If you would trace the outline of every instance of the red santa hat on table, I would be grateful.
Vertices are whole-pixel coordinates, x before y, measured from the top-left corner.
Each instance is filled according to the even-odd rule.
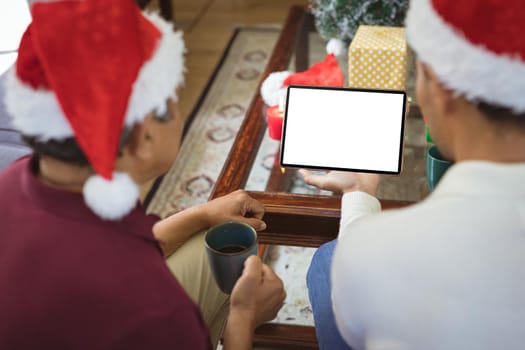
[[[332,39],[328,43],[326,49],[328,53],[324,61],[313,64],[308,70],[292,74],[291,71],[271,72],[261,85],[260,93],[263,100],[268,106],[273,106],[278,104],[281,96],[284,96],[287,86],[292,85],[332,86],[337,87],[344,87],[344,75],[338,64],[336,57],[342,53],[343,49],[343,44],[342,40]]]
[[[150,111],[162,116],[166,111],[168,97],[176,100],[175,89],[184,81],[184,45],[181,33],[173,31],[173,26],[155,14],[144,15],[132,0],[70,0],[34,3],[32,7],[32,21],[22,38],[15,68],[9,72],[5,100],[7,109],[13,117],[13,123],[23,134],[36,137],[39,141],[58,140],[74,137],[96,173],[84,184],[83,193],[86,204],[101,218],[115,220],[124,216],[136,205],[140,190],[128,174],[114,171],[122,129],[141,122]]]
[[[525,37],[522,32],[525,21],[525,2],[521,0],[476,0],[412,0],[407,14],[406,25],[407,40],[421,61],[429,65],[444,85],[471,101],[481,101],[508,108],[517,113],[525,113]]]

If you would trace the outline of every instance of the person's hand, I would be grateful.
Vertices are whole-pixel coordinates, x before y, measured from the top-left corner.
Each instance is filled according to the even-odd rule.
[[[230,315],[236,316],[240,315],[242,319],[254,328],[263,323],[274,319],[282,306],[286,296],[282,280],[278,277],[270,267],[262,263],[259,257],[253,255],[246,260],[243,272],[233,289],[231,294],[230,305]]]
[[[379,175],[370,173],[359,173],[335,171],[331,171],[324,175],[314,175],[311,171],[304,169],[300,169],[299,172],[303,177],[305,183],[315,186],[319,188],[335,192],[336,193],[343,193],[355,191],[362,191],[374,196],[376,195],[379,182]]]
[[[200,205],[186,209],[157,222],[153,227],[153,232],[155,237],[159,242],[165,256],[170,256],[175,251],[194,234],[217,224],[229,221],[239,221],[248,224],[258,230],[262,230],[266,229],[266,225],[262,219],[264,212],[264,206],[259,202],[252,198],[244,190],[238,190],[230,194]]]
[[[262,219],[264,215],[264,205],[251,197],[243,190],[238,190],[234,192],[201,205],[202,209],[206,216],[209,227],[228,221],[238,221],[246,223],[253,227],[258,231],[266,229],[266,224]]]
[[[233,288],[230,299],[230,308],[225,329],[223,333],[224,345],[224,350],[248,350],[253,348],[253,336],[255,328],[262,323],[269,321],[276,317],[277,313],[282,306],[286,296],[282,281],[267,265],[263,264],[258,256],[252,255],[245,262],[243,273]]]

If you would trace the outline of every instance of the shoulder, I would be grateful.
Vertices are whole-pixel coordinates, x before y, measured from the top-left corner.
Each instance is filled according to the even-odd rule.
[[[10,184],[14,181],[18,181],[21,174],[25,172],[29,172],[29,166],[30,158],[29,156],[25,156],[13,162],[3,169],[0,170],[0,186],[5,186],[3,187],[9,188]]]

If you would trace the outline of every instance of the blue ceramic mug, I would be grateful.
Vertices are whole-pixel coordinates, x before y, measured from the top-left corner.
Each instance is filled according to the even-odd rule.
[[[257,254],[258,245],[257,242],[257,235],[255,229],[249,225],[241,222],[227,222],[214,226],[208,230],[205,237],[205,246],[210,266],[215,279],[220,289],[225,293],[230,294],[236,282],[242,273],[245,261],[249,256]]]

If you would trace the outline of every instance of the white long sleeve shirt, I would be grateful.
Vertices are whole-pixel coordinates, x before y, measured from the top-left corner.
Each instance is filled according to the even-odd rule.
[[[378,200],[364,193],[348,193],[343,196],[341,226],[332,266],[332,300],[337,325],[344,339],[355,349],[385,350],[518,349],[525,349],[525,164],[508,164],[470,161],[456,164],[447,172],[434,192],[422,202],[407,208],[381,212]]]

